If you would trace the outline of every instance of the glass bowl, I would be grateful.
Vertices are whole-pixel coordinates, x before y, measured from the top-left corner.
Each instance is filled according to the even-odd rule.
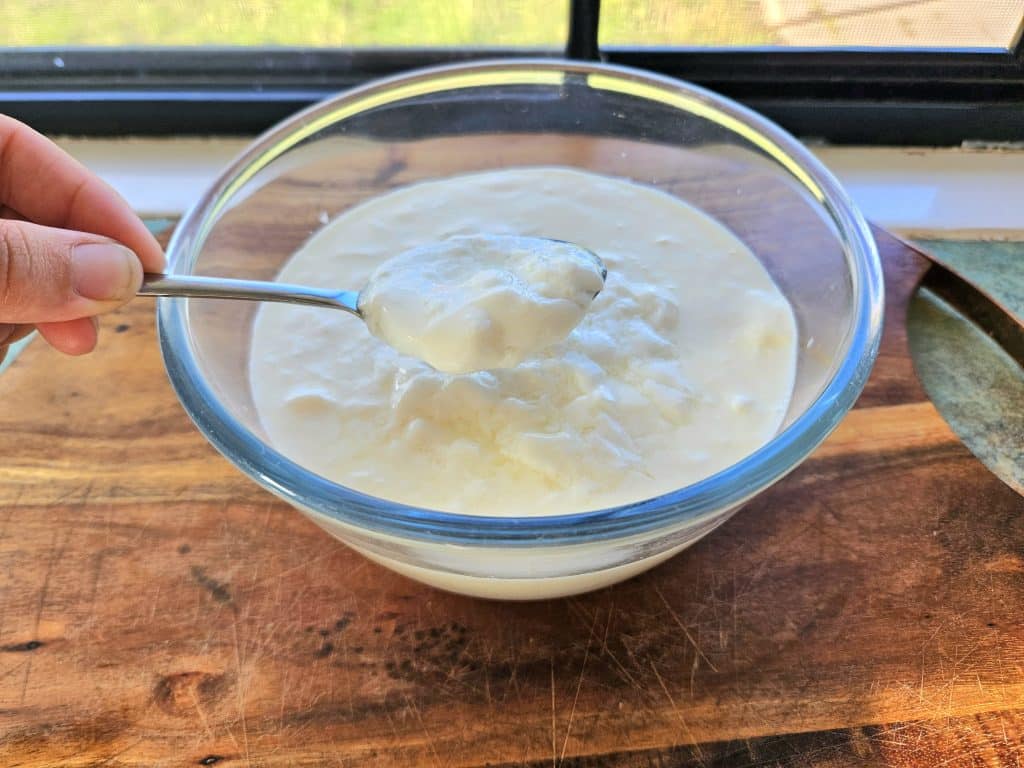
[[[227,301],[162,299],[158,308],[159,337],[168,374],[187,412],[210,442],[245,473],[363,555],[412,578],[452,591],[491,598],[539,599],[579,593],[620,581],[658,564],[720,525],[748,500],[793,470],[838,424],[860,393],[876,357],[882,320],[883,290],[880,263],[868,226],[833,177],[797,141],[764,118],[720,96],[679,81],[621,67],[561,61],[505,60],[423,70],[358,88],[299,113],[260,137],[231,165],[180,223],[169,246],[170,271],[270,280],[294,251],[327,221],[360,201],[416,181],[513,166],[560,165],[633,180],[673,194],[725,224],[758,256],[793,305],[799,328],[799,358],[792,403],[778,434],[759,450],[709,478],[658,497],[615,508],[551,517],[465,516],[406,506],[359,493],[310,472],[277,452],[267,441],[253,404],[248,377],[249,346],[255,305]]]

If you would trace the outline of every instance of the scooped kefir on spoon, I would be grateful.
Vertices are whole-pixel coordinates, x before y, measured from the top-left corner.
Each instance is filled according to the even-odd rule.
[[[261,306],[254,327],[249,367],[253,399],[269,444],[294,461],[335,482],[367,494],[429,509],[490,516],[557,515],[600,509],[654,497],[706,478],[749,455],[776,435],[788,409],[796,369],[797,329],[792,307],[755,254],[722,224],[673,196],[639,183],[565,168],[539,167],[510,169],[440,179],[400,188],[348,209],[312,236],[280,271],[279,281],[317,286],[372,286],[374,272],[397,254],[467,236],[466,261],[451,266],[468,279],[461,299],[433,304],[399,278],[387,289],[401,288],[395,308],[420,299],[392,318],[384,314],[377,329],[387,343],[344,313],[277,304]],[[604,286],[587,308],[584,288],[599,287],[594,272],[538,279],[543,286],[580,285],[580,291],[527,293],[512,280],[488,282],[486,265],[478,263],[481,284],[474,283],[470,246],[481,235],[552,238],[595,252],[608,271]],[[491,316],[487,323],[470,324],[472,344],[448,341],[478,309]],[[441,371],[471,369],[484,358],[488,369],[465,374]],[[420,336],[416,343],[398,340],[403,328]],[[464,314],[446,312],[452,306],[464,307]]]
[[[528,357],[564,339],[577,326],[604,285],[606,270],[594,254],[571,243],[542,238],[484,235],[455,237],[409,250],[387,260],[374,271],[359,298],[359,309],[371,332],[398,351],[419,358],[441,372],[460,373],[513,367]]]

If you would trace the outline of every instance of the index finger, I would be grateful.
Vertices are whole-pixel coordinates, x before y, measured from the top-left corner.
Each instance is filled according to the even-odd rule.
[[[43,225],[87,232],[111,238],[132,249],[138,256],[145,270],[152,272],[162,271],[165,263],[161,248],[142,222],[115,190],[46,138],[21,122],[0,114],[0,207],[8,206],[30,221]]]

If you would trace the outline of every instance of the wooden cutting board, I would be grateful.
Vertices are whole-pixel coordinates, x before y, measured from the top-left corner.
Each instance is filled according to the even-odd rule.
[[[927,399],[913,372],[905,331],[906,304],[925,264],[895,240],[879,233],[888,287],[885,336],[876,369],[855,411],[803,466],[702,542],[649,574],[593,595],[536,604],[501,604],[449,595],[409,581],[362,559],[250,482],[211,449],[189,422],[166,382],[154,337],[151,305],[141,301],[104,321],[102,350],[86,359],[67,359],[34,342],[0,382],[0,765],[445,766],[1022,765],[1024,733],[1024,501],[967,452]]]

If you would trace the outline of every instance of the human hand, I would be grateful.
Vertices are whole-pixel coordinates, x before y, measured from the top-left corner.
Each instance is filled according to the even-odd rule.
[[[165,262],[160,246],[124,200],[115,191],[46,138],[16,120],[0,114],[0,363],[6,354],[8,345],[26,336],[35,327],[54,348],[72,355],[87,353],[96,346],[98,326],[96,316],[113,310],[133,298],[141,283],[143,271],[161,272]]]

